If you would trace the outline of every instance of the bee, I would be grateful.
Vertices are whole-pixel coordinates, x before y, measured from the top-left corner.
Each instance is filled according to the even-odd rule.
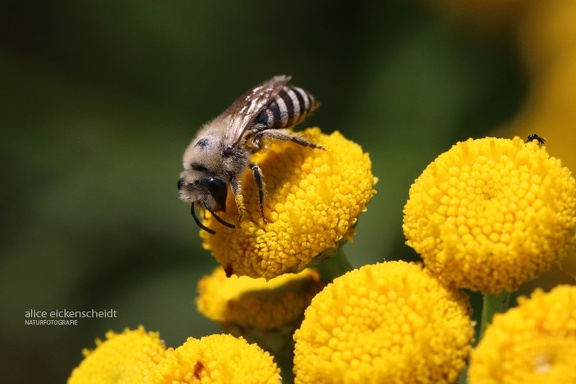
[[[534,134],[530,134],[527,138],[526,142],[530,142],[535,140],[537,141],[539,146],[542,146],[546,143],[546,139],[539,136],[540,135]]]
[[[202,229],[212,234],[216,233],[201,223],[195,212],[195,204],[210,212],[215,219],[226,227],[235,228],[233,224],[227,222],[217,215],[216,212],[225,212],[229,185],[235,199],[241,220],[243,208],[239,198],[243,192],[238,178],[247,169],[251,169],[258,191],[259,197],[260,213],[265,224],[264,209],[265,187],[263,174],[259,166],[250,160],[251,155],[265,148],[267,139],[289,141],[302,146],[324,150],[324,148],[308,141],[304,138],[293,134],[291,128],[300,123],[320,105],[311,94],[300,88],[288,85],[290,76],[279,75],[271,78],[256,86],[240,97],[219,116],[202,126],[185,151],[183,157],[183,170],[178,181],[179,199],[191,204],[191,213],[196,224]]]

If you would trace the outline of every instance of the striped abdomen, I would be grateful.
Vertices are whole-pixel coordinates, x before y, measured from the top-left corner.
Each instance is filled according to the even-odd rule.
[[[276,96],[268,105],[254,120],[254,125],[264,127],[261,129],[275,129],[292,127],[303,121],[308,114],[319,106],[312,95],[300,88],[284,86],[280,92]]]

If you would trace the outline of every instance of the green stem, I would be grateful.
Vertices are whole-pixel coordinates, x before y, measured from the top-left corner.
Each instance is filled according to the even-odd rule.
[[[320,274],[323,280],[327,283],[329,283],[337,277],[338,277],[349,271],[353,270],[354,268],[349,261],[345,255],[341,246],[333,256],[325,260],[320,263],[315,267]]]
[[[293,344],[291,348],[287,348],[282,351],[278,351],[274,356],[275,360],[281,371],[282,381],[285,384],[289,384],[294,383],[294,379],[295,379],[293,371]]]
[[[482,310],[480,330],[478,338],[478,342],[481,339],[487,326],[489,325],[492,320],[493,316],[497,313],[501,313],[506,311],[509,306],[510,296],[510,292],[505,292],[498,294],[494,294],[484,293],[483,298],[483,305]]]

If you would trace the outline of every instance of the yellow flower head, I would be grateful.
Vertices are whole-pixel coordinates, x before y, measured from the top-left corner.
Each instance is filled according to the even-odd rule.
[[[496,384],[536,384],[551,383],[576,384],[576,286],[558,286],[548,293],[537,289],[529,299],[519,298],[519,306],[494,317],[492,324],[488,326],[480,343],[472,353],[469,374],[469,383]]]
[[[262,170],[266,184],[264,214],[269,223],[264,224],[260,214],[258,192],[250,171],[245,172],[241,178],[243,203],[246,212],[235,228],[227,228],[220,224],[207,213],[203,224],[217,232],[213,235],[201,230],[204,248],[209,249],[229,275],[233,274],[270,279],[284,273],[301,271],[315,258],[322,253],[334,250],[347,240],[351,240],[355,232],[353,228],[361,212],[365,211],[367,204],[375,193],[370,159],[360,146],[346,139],[338,132],[328,135],[323,135],[317,127],[301,133],[310,142],[323,146],[327,150],[313,149],[286,142],[274,142],[267,151],[256,153],[252,159]],[[227,201],[226,213],[221,217],[229,222],[236,222],[239,213],[231,193]]]
[[[286,326],[291,329],[298,324],[305,309],[316,294],[322,289],[323,285],[317,272],[311,269],[307,269],[297,274],[286,274],[267,281],[262,278],[255,279],[244,276],[233,276],[226,278],[223,268],[218,268],[210,275],[206,276],[199,281],[198,286],[200,295],[197,300],[198,310],[207,317],[217,322],[230,331],[234,329],[266,331],[276,331]]]
[[[108,383],[121,384],[141,383],[152,368],[161,361],[165,354],[165,347],[157,332],[146,332],[142,326],[135,330],[126,330],[120,334],[109,331],[106,335],[106,341],[96,340],[97,348],[93,351],[83,350],[85,358],[78,367],[74,369],[68,380],[68,384],[104,384]]]
[[[411,186],[409,200],[405,206],[403,230],[408,244],[421,255],[427,267],[439,275],[441,279],[458,287],[493,293],[515,290],[522,283],[537,276],[574,248],[576,229],[576,183],[569,170],[561,165],[560,160],[549,156],[544,148],[535,141],[527,143],[517,137],[512,140],[489,138],[459,142],[432,162]]]
[[[398,261],[365,266],[337,278],[315,297],[305,313],[305,318],[300,329],[294,334],[295,346],[294,369],[297,383],[455,383],[465,366],[473,338],[473,329],[467,296],[440,283],[438,279],[419,265]]]
[[[145,383],[150,384],[218,383],[241,384],[251,383],[258,384],[280,384],[280,372],[270,355],[262,350],[256,344],[249,344],[242,338],[236,338],[230,335],[223,334],[206,336],[200,339],[190,338],[181,346],[175,349],[168,349],[166,358],[153,370]]]

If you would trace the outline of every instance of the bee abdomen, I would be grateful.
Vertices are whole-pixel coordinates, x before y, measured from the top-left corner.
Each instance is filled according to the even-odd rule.
[[[308,114],[315,109],[318,105],[313,96],[302,89],[297,87],[284,87],[262,112],[255,118],[254,125],[262,125],[267,129],[276,129],[292,127],[303,121]]]

